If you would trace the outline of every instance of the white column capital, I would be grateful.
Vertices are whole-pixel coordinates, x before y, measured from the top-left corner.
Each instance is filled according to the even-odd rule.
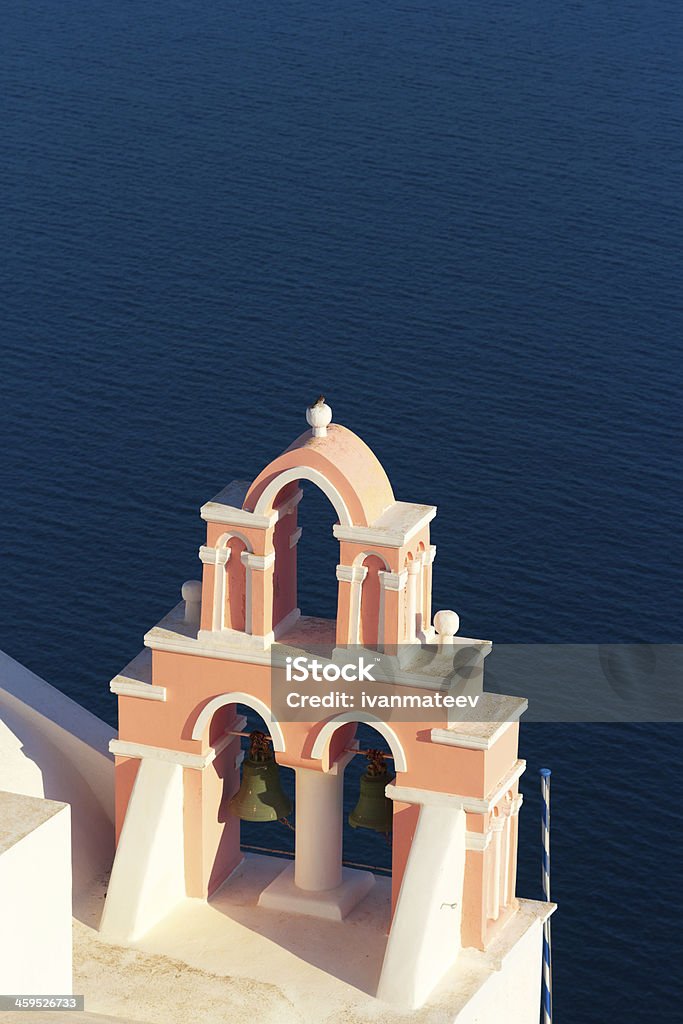
[[[231,554],[231,549],[226,547],[219,548],[203,545],[199,549],[199,559],[204,564],[218,564],[225,565],[229,559]]]
[[[514,817],[518,815],[523,802],[523,794],[519,794],[514,797],[510,803],[510,807],[509,811],[510,815]]]
[[[406,585],[408,577],[408,572],[404,570],[399,573],[395,573],[387,571],[380,571],[378,574],[380,581],[381,587],[385,590],[402,591]]]
[[[259,555],[249,552],[243,552],[241,555],[241,561],[249,570],[264,571],[273,566],[275,559],[275,554],[272,552],[264,556]]]
[[[406,568],[409,575],[413,576],[417,576],[421,570],[422,566],[421,559],[415,559],[408,562]]]
[[[336,568],[336,577],[339,582],[362,583],[366,578],[368,571],[368,567],[364,566],[345,565],[339,564]]]
[[[430,564],[434,562],[436,554],[437,549],[435,544],[431,544],[427,552],[424,553],[428,555],[428,560]]]

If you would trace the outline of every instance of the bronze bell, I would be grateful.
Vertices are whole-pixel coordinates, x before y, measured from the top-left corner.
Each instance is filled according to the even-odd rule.
[[[371,750],[367,752],[369,764],[360,781],[360,794],[356,806],[349,816],[349,824],[354,828],[366,828],[386,834],[392,832],[393,816],[393,802],[385,796],[385,788],[389,781],[384,755],[381,751]]]
[[[253,822],[262,822],[275,821],[286,817],[291,813],[292,804],[282,788],[278,766],[275,761],[268,736],[255,730],[250,735],[250,746],[249,753],[243,764],[242,780],[239,790],[229,802],[229,811],[243,820]]]

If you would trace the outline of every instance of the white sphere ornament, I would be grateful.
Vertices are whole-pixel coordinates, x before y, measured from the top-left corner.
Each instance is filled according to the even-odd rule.
[[[181,589],[182,598],[185,602],[185,620],[189,622],[193,622],[198,620],[201,605],[202,585],[200,581],[192,580],[184,582]]]
[[[324,437],[327,433],[327,428],[332,420],[332,409],[326,404],[324,396],[320,396],[306,411],[306,418],[307,422],[312,428],[312,434],[316,437]]]
[[[452,610],[439,610],[434,617],[434,625],[442,644],[453,644],[453,637],[457,634],[460,624],[460,620],[458,614]]]

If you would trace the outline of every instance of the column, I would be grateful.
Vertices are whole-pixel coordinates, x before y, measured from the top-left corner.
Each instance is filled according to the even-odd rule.
[[[263,556],[254,554],[250,552],[242,552],[241,559],[246,568],[245,630],[247,634],[263,637],[269,636],[272,632],[273,602],[273,571],[275,556],[273,552]]]
[[[517,794],[511,801],[508,820],[509,838],[509,854],[506,869],[506,878],[507,904],[515,898],[517,866],[518,838],[519,813],[523,800],[522,794]]]
[[[379,647],[385,649],[387,645],[399,645],[403,640],[400,618],[400,595],[407,583],[408,574],[406,570],[399,573],[394,573],[382,570],[379,574],[381,588],[380,597]]]
[[[342,883],[343,771],[331,773],[302,768],[296,768],[296,800],[295,883],[298,888],[313,892],[318,892],[336,888]]]
[[[490,825],[493,836],[491,847],[493,859],[493,866],[489,878],[488,917],[494,920],[498,919],[500,913],[501,897],[501,874],[502,852],[502,834],[505,822],[504,816],[498,812],[491,820]]]
[[[424,622],[423,629],[428,630],[432,623],[432,568],[436,553],[436,546],[432,544],[425,553],[424,580],[425,595],[424,604]]]
[[[355,645],[359,643],[360,637],[360,621],[362,584],[366,577],[368,570],[366,566],[348,566],[339,564],[336,570],[337,580],[341,583],[348,583],[349,586],[345,601],[342,601],[342,594],[340,590],[339,611],[339,617],[343,619],[344,609],[348,613],[348,618],[343,637],[338,636],[336,641],[349,645]]]
[[[416,641],[417,608],[418,606],[418,581],[421,568],[421,562],[418,558],[408,562],[407,569],[408,574],[407,583],[407,634],[406,639],[408,643],[412,643]]]
[[[223,629],[225,622],[226,578],[226,567],[231,555],[231,549],[226,546],[215,550],[213,618],[212,628],[215,632]]]

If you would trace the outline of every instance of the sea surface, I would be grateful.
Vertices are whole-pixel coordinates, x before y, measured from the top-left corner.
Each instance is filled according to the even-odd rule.
[[[181,582],[199,575],[200,506],[232,478],[249,478],[304,429],[304,407],[322,391],[341,422],[376,449],[400,499],[437,504],[434,606],[458,610],[464,634],[506,642],[680,642],[683,607],[680,584],[683,117],[683,7],[678,0],[515,0],[346,0],[338,4],[297,0],[145,0],[3,0],[0,39],[0,281],[3,294],[0,345],[0,646],[113,724],[117,715],[107,682],[141,647],[142,634],[179,600]],[[555,1018],[573,1024],[673,1020],[680,998],[680,963],[672,954],[680,930],[681,728],[675,725],[533,725],[521,728],[521,755],[528,761],[521,824],[519,893],[540,898],[538,768],[552,768]],[[307,613],[334,615],[336,561],[330,505],[309,486],[303,503],[302,606]],[[348,833],[345,857],[387,865],[390,851],[381,835]],[[278,847],[287,841],[273,825],[260,842]]]

